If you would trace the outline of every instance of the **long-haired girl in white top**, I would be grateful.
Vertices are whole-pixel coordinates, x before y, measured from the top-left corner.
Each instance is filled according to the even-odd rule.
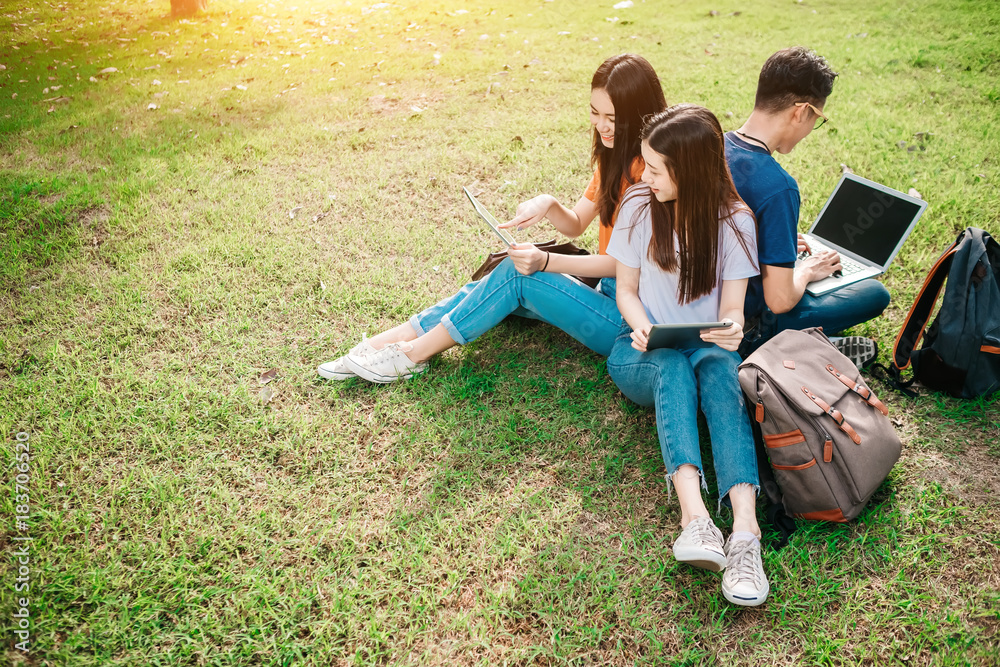
[[[715,571],[726,569],[722,584],[724,596],[735,604],[751,606],[763,603],[770,589],[762,566],[755,503],[758,481],[754,442],[737,377],[738,347],[743,335],[743,306],[748,278],[757,274],[755,220],[736,192],[725,159],[722,129],[714,115],[703,107],[680,104],[650,118],[643,130],[641,148],[645,164],[642,183],[627,191],[607,252],[617,260],[617,302],[625,323],[614,344],[608,362],[609,374],[624,394],[637,403],[655,408],[661,452],[681,507],[681,533],[673,547],[675,559]],[[734,514],[733,532],[727,543],[713,522],[701,495],[703,480],[697,421],[699,402],[709,427],[720,500],[728,495]],[[718,320],[732,322],[728,329],[708,330],[680,348],[646,349],[652,324],[709,322]]]

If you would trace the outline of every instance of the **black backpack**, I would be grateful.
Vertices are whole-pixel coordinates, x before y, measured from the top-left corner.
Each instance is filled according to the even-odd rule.
[[[1000,246],[984,229],[968,228],[960,234],[954,243],[945,251],[932,268],[896,339],[890,373],[899,388],[904,389],[917,380],[925,386],[962,398],[988,396],[1000,389]],[[947,281],[940,310],[930,327],[924,329],[947,276]],[[901,372],[910,366],[914,369],[912,378],[904,381]]]

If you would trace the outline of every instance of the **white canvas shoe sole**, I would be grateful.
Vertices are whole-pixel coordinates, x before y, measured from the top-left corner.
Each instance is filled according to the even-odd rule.
[[[347,354],[332,361],[320,365],[317,370],[319,375],[326,379],[338,381],[346,380],[358,376],[344,364]],[[361,342],[348,352],[348,354],[363,354],[370,351],[374,351],[367,342],[367,336],[363,335]]]
[[[391,383],[400,380],[408,380],[418,374],[422,367],[416,373],[412,371],[405,371],[402,373],[395,373],[391,375],[385,375],[377,373],[364,366],[359,364],[348,355],[344,359],[345,366],[356,375],[372,383],[385,384]]]
[[[745,591],[741,591],[737,592],[729,587],[724,579],[722,585],[722,590],[725,598],[731,603],[742,606],[757,606],[765,602],[769,593],[769,584],[766,580],[762,589],[756,594],[749,593]]]
[[[715,572],[722,571],[726,565],[726,557],[723,553],[708,549],[687,545],[679,545],[675,543],[673,550],[674,556],[676,560],[704,569]]]
[[[356,374],[347,368],[343,361],[343,356],[333,361],[324,363],[318,367],[318,374],[322,377],[329,380],[342,381],[356,376]]]

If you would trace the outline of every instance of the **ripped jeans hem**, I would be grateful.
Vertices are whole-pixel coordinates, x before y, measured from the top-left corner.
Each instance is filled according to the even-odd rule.
[[[721,505],[722,501],[732,490],[738,486],[745,485],[752,487],[755,499],[759,496],[760,488],[759,484],[748,482],[738,482],[731,485],[724,493],[720,493],[717,503],[717,515],[721,514]]]
[[[686,465],[690,465],[696,468],[701,482],[701,487],[707,495],[708,489],[704,474],[701,468],[690,463],[682,463],[684,464],[677,465],[672,472],[665,475],[665,480],[667,484],[668,497],[667,500],[669,503],[672,499],[672,493],[674,484],[672,480],[673,475],[677,474],[680,468]]]
[[[745,484],[753,487],[754,498],[759,497],[760,488],[759,484],[747,482],[738,482],[731,485],[724,493],[720,493],[717,502],[716,516],[721,515],[721,504],[723,499],[736,487]],[[673,489],[674,485],[672,478],[684,465],[695,465],[690,463],[677,465],[673,472],[664,476],[666,482],[668,495],[667,502],[672,501]],[[701,487],[707,495],[708,491],[707,483],[701,468],[694,466],[698,473],[701,483]]]

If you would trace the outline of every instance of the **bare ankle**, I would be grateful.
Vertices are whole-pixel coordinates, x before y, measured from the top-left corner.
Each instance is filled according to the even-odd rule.
[[[368,344],[375,350],[381,350],[387,345],[393,342],[397,342],[394,340],[390,340],[391,336],[388,335],[392,332],[388,331],[368,339],[367,340]]]
[[[409,323],[407,322],[379,334],[368,339],[369,345],[376,350],[380,350],[392,343],[413,341],[418,337],[417,333]]]
[[[734,521],[732,528],[732,532],[748,532],[753,534],[760,539],[762,535],[758,524],[754,521]]]

